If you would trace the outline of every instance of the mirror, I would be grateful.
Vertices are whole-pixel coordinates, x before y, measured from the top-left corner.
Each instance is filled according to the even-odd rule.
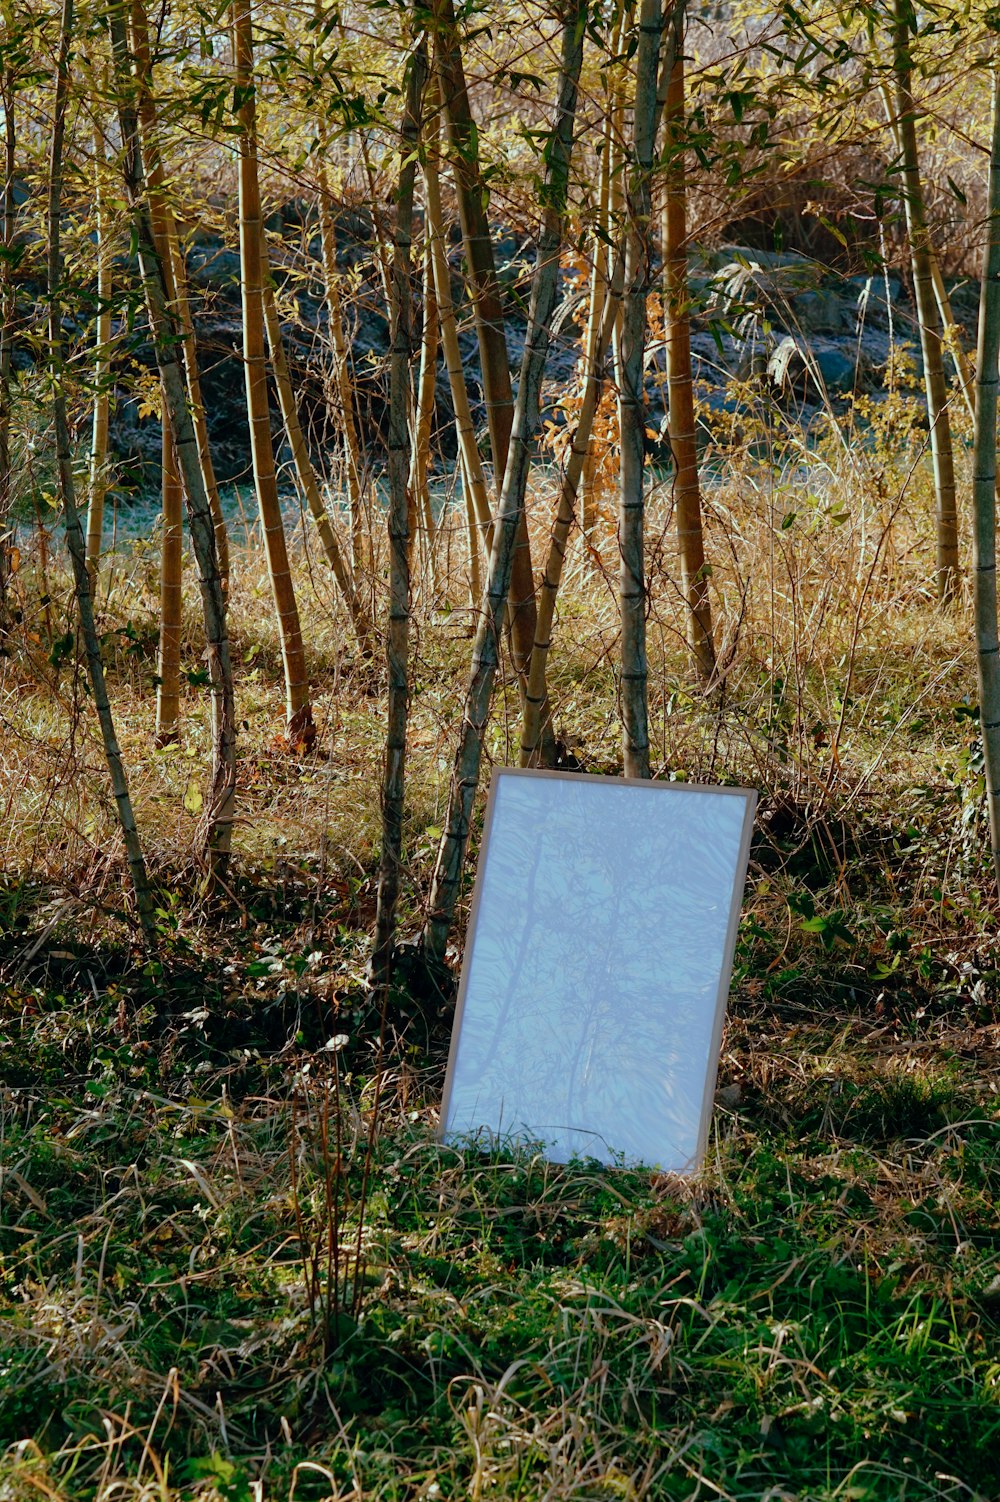
[[[497,769],[493,773],[456,1012],[442,1111],[442,1134],[451,1143],[511,1139],[540,1144],[549,1159],[593,1158],[609,1165],[643,1163],[665,1171],[692,1172],[704,1156],[756,796],[745,790],[529,770]]]

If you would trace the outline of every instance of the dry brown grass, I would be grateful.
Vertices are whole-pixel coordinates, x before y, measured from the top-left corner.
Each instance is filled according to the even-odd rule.
[[[668,482],[653,487],[648,518],[650,705],[656,775],[742,780],[816,810],[895,800],[959,755],[968,738],[946,711],[975,690],[967,601],[946,615],[932,604],[931,497],[921,434],[909,433],[907,448],[890,456],[878,437],[832,434],[807,449],[791,424],[754,425],[745,416],[738,422],[742,443],[706,489],[705,515],[721,673],[719,691],[706,699],[692,687],[686,667]],[[254,542],[235,556],[231,625],[242,734],[237,858],[252,864],[323,856],[346,875],[369,869],[377,840],[383,697],[380,671],[358,662],[325,569],[300,540],[294,555],[320,734],[316,757],[299,765],[281,748],[280,656],[260,549]],[[57,671],[46,659],[72,620],[66,578],[55,561],[46,570],[52,601],[42,606],[37,551],[26,543],[18,581],[24,620],[0,669],[0,733],[4,766],[4,867],[98,894],[115,887],[120,860],[113,816],[81,677],[69,650]],[[142,543],[106,565],[101,625],[109,635],[116,715],[146,843],[155,865],[184,867],[194,823],[183,796],[204,779],[209,752],[204,689],[187,692],[180,745],[153,752],[156,555]],[[470,619],[464,533],[456,510],[440,531],[441,600],[420,584],[415,606],[409,775],[411,857],[419,866],[422,830],[440,824],[468,656]],[[551,666],[559,735],[585,766],[614,772],[620,762],[615,676],[617,620],[614,524],[610,498],[598,557],[573,544],[561,594]],[[517,700],[507,684],[499,692],[488,745],[490,758],[505,763],[517,755]],[[540,477],[530,503],[535,557],[543,558],[554,488]],[[190,576],[183,659],[190,672],[200,667],[199,624]]]

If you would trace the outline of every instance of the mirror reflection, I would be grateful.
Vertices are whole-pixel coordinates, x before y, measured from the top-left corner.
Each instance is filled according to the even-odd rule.
[[[506,1137],[542,1143],[549,1158],[592,1157],[608,1163],[642,1163],[682,1172],[696,1166],[714,1079],[719,1027],[733,954],[730,916],[742,892],[754,795],[740,791],[504,770],[497,773],[464,972],[444,1109],[447,1140]]]

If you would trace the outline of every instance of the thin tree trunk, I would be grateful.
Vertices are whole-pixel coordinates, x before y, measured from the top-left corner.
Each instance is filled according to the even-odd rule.
[[[10,447],[13,325],[16,313],[16,291],[9,258],[6,254],[0,266],[0,639],[9,628],[7,597],[11,560],[10,515],[13,499]],[[15,75],[12,67],[6,66],[0,74],[0,95],[4,116],[4,158],[2,199],[0,203],[0,241],[5,252],[12,248],[16,211],[14,188],[16,170]]]
[[[561,580],[569,532],[574,520],[577,494],[586,470],[594,419],[604,386],[603,369],[621,305],[623,266],[620,257],[606,289],[602,318],[594,341],[588,341],[589,355],[583,399],[566,465],[561,481],[556,513],[551,532],[549,549],[539,591],[536,636],[529,671],[520,750],[520,765],[526,767],[535,763],[542,731],[541,718],[547,699],[545,678],[552,634],[556,599]]]
[[[913,14],[912,0],[895,0],[894,63],[896,90],[897,129],[902,153],[901,179],[911,257],[915,297],[920,331],[936,500],[937,563],[936,568],[938,599],[946,603],[954,599],[959,583],[958,527],[952,441],[947,406],[947,390],[943,365],[941,327],[934,295],[930,258],[930,243],[920,176],[911,81],[912,71],[909,24]]]
[[[992,857],[996,879],[1000,888],[1000,641],[997,618],[996,521],[998,365],[1000,358],[1000,70],[994,77],[993,126],[990,162],[987,238],[983,258],[976,371],[976,413],[973,464],[973,577],[979,689],[980,715]]]
[[[146,164],[151,226],[171,314],[182,330],[188,393],[199,449],[199,461],[212,508],[217,549],[221,540],[220,569],[225,587],[228,564],[228,544],[208,446],[191,317],[184,286],[184,271],[160,148],[147,20],[142,0],[131,0],[132,41],[138,84],[137,107]],[[161,375],[161,505],[162,509],[160,603],[156,737],[159,746],[177,740],[180,720],[180,659],[183,609],[182,532],[183,492],[180,481],[175,440],[164,382]]]
[[[177,460],[187,506],[191,538],[199,574],[212,705],[213,763],[211,782],[199,829],[200,847],[209,864],[210,887],[224,880],[231,853],[236,787],[236,724],[231,657],[226,625],[226,599],[219,567],[216,534],[183,374],[177,356],[179,330],[170,308],[165,270],[156,250],[145,186],[139,143],[138,121],[132,98],[132,80],[125,19],[125,0],[115,0],[106,10],[114,64],[115,97],[121,133],[123,178],[138,250],[141,279],[165,402],[173,430]]]
[[[173,213],[168,208],[165,223],[170,268],[175,292],[177,320],[182,343],[189,396],[201,470],[211,509],[221,576],[224,590],[229,591],[230,559],[228,533],[211,451],[206,412],[201,386],[195,331],[187,284],[187,274]]]
[[[650,287],[650,254],[651,182],[657,114],[658,63],[665,22],[662,0],[642,0],[637,51],[632,160],[629,165],[625,286],[621,340],[619,405],[621,442],[619,529],[621,638],[621,698],[625,776],[646,778],[650,776],[645,615],[646,601],[644,558],[645,459],[644,363],[647,297]]]
[[[422,936],[424,954],[431,968],[442,964],[460,890],[475,795],[479,781],[484,736],[498,661],[499,635],[511,579],[531,462],[539,425],[539,402],[556,296],[587,6],[584,0],[578,0],[564,15],[559,82],[554,125],[544,149],[545,178],[541,196],[543,211],[508,460],[497,516],[485,599],[475,638],[470,678],[452,778],[446,827],[438,853],[428,913]]]
[[[598,208],[597,229],[593,241],[593,265],[591,270],[589,307],[584,349],[584,382],[585,402],[596,372],[599,383],[597,398],[598,404],[603,387],[603,372],[597,372],[597,347],[608,297],[608,258],[612,137],[612,115],[610,100],[606,100],[599,167]],[[592,545],[597,519],[595,488],[596,462],[593,440],[589,438],[582,476],[582,531],[585,542]],[[536,641],[532,654],[533,665],[540,633],[536,629]]]
[[[458,445],[463,467],[463,485],[471,502],[478,527],[486,539],[487,549],[492,547],[492,516],[487,486],[476,438],[460,348],[447,254],[438,164],[437,133],[434,129],[424,156],[425,206],[434,273],[434,281],[440,324],[441,339],[455,419]],[[476,589],[473,603],[478,607],[480,595]],[[478,574],[478,546],[474,568]]]
[[[625,243],[627,153],[625,137],[626,119],[626,80],[628,64],[623,67],[619,65],[612,74],[610,185],[610,198],[607,228],[609,235],[615,243]],[[616,58],[627,53],[629,32],[634,22],[635,0],[621,0],[615,46]],[[613,372],[616,391],[621,390],[621,341],[624,310],[621,310],[613,334]]]
[[[425,236],[423,290],[423,324],[410,483],[417,523],[425,542],[425,563],[432,593],[436,595],[438,588],[435,559],[436,533],[429,489],[430,443],[435,404],[436,368],[440,324],[434,286],[433,262],[429,234]]]
[[[949,295],[945,285],[938,258],[933,246],[929,245],[930,266],[933,288],[942,326],[944,339],[948,347],[969,416],[974,418],[975,408],[975,377],[960,339],[960,331],[954,316]]]
[[[371,565],[371,553],[367,544],[361,453],[357,430],[349,353],[344,327],[336,252],[336,234],[330,203],[330,194],[325,168],[321,165],[319,171],[318,209],[325,294],[328,316],[328,329],[332,347],[344,446],[353,571],[356,587],[360,588],[360,581]]]
[[[180,712],[180,655],[182,608],[182,549],[181,526],[182,495],[179,484],[175,446],[164,383],[161,376],[161,499],[162,521],[160,571],[160,603],[156,743],[164,746],[177,738]],[[159,151],[151,90],[151,62],[145,28],[145,17],[137,0],[133,0],[132,13],[136,63],[139,85],[139,115],[143,136],[143,146],[149,166],[147,181],[151,227],[157,254],[163,270],[166,294],[171,313],[176,318],[176,287],[169,250],[171,211],[165,191],[165,176]]]
[[[478,151],[478,132],[471,112],[461,54],[461,45],[452,0],[431,0],[435,27],[435,63],[452,152],[451,158],[474,307],[496,487],[502,493],[509,450],[514,408],[502,304],[485,206]],[[512,658],[522,696],[535,633],[536,602],[526,513],[520,512],[508,608]],[[554,743],[547,748],[554,755]]]
[[[392,281],[391,252],[386,248],[392,236],[388,233],[385,217],[381,211],[381,196],[371,158],[366,130],[363,126],[358,132],[358,142],[361,159],[364,166],[374,233],[373,248],[373,260],[378,270],[387,306],[392,303]]]
[[[469,554],[469,576],[470,604],[473,614],[479,607],[483,585],[481,559],[481,546],[479,524],[473,492],[473,483],[470,478],[464,454],[459,452],[459,470],[461,481],[466,519]]]
[[[73,0],[63,0],[55,86],[54,118],[50,153],[48,195],[48,243],[49,349],[58,476],[81,629],[91,686],[135,895],[138,918],[147,949],[156,949],[156,932],[152,897],[107,690],[87,566],[84,534],[76,502],[72,450],[63,384],[64,356],[60,294],[63,276],[60,230],[64,145],[69,83],[69,55],[74,22]]]
[[[683,22],[680,18],[674,40],[674,58],[666,96],[667,164],[663,226],[663,253],[668,391],[668,429],[674,469],[674,500],[686,634],[693,671],[704,686],[711,682],[715,669],[715,652],[704,548],[697,458],[691,352],[687,263],[686,174],[684,157],[685,109]]]
[[[266,366],[263,303],[264,272],[262,249],[263,232],[257,164],[256,110],[253,75],[253,42],[250,0],[233,0],[232,13],[236,84],[241,101],[239,109],[239,198],[244,367],[253,472],[283,659],[286,700],[286,732],[291,748],[310,747],[315,739],[301,627],[292,582],[278,492],[271,435]]]
[[[625,92],[622,58],[626,50],[626,39],[633,12],[633,0],[621,0],[614,24],[611,59],[607,63],[602,159],[600,173],[598,222],[591,287],[591,302],[587,333],[588,347],[587,368],[592,364],[588,348],[603,315],[609,264],[609,247],[619,242],[623,215],[623,147]],[[597,456],[591,441],[581,482],[583,490],[582,505],[583,533],[588,559],[595,559],[598,551],[596,529],[598,517],[596,480]],[[618,315],[612,334],[614,353],[614,375],[616,388],[619,382],[621,310],[619,297]],[[598,406],[604,389],[604,369],[600,373],[601,387],[597,394]]]
[[[283,342],[272,282],[269,276],[265,276],[263,292],[265,324],[272,367],[284,424],[300,490],[314,520],[323,551],[351,617],[359,647],[365,652],[370,650],[373,627],[356,590],[350,567],[342,551],[321,493],[302,430]]]
[[[974,419],[975,403],[975,376],[960,340],[958,329],[944,281],[936,251],[928,235],[928,255],[933,288],[942,326],[969,415]],[[891,89],[884,82],[880,88],[888,125],[897,152],[902,160],[903,150]]]
[[[112,328],[111,300],[112,294],[112,258],[104,179],[105,167],[104,137],[100,125],[94,125],[95,208],[97,229],[97,285],[98,311],[95,330],[94,381],[95,388],[90,456],[86,548],[86,557],[93,590],[95,589],[102,546],[105,496],[108,488],[108,442],[110,411],[110,344]]]
[[[413,358],[411,251],[416,160],[421,106],[427,74],[427,49],[425,36],[413,54],[409,67],[402,129],[401,169],[397,196],[391,272],[391,334],[388,468],[390,503],[388,523],[390,554],[390,591],[387,642],[388,697],[386,751],[382,790],[382,841],[371,974],[374,986],[387,985],[391,972],[402,854],[408,691],[410,600],[410,426],[410,368]]]
[[[182,526],[183,492],[179,476],[169,412],[164,406],[162,417],[161,464],[162,528],[160,568],[160,626],[157,677],[156,744],[163,747],[178,738],[180,703],[180,677],[182,622]]]
[[[230,567],[228,537],[211,451],[197,355],[197,344],[187,285],[187,277],[174,214],[164,189],[165,173],[160,152],[157,114],[153,90],[152,67],[147,18],[142,0],[130,0],[133,47],[139,83],[138,105],[154,226],[160,237],[160,252],[168,288],[171,292],[172,312],[178,323],[182,341],[185,371],[204,484],[211,506],[219,567],[224,590],[228,589]]]

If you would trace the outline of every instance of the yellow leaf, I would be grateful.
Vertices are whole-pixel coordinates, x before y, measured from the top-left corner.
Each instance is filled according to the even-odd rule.
[[[203,806],[203,796],[196,782],[192,779],[188,784],[184,799],[185,810],[192,816],[199,814]]]

